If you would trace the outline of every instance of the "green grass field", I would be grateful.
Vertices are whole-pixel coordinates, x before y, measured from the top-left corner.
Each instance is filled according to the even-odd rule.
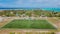
[[[21,20],[18,19],[14,20],[2,27],[3,28],[12,28],[25,29],[56,29],[54,26],[47,22],[49,21],[45,20]]]

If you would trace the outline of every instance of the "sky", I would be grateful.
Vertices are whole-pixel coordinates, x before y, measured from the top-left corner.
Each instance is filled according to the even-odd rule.
[[[60,0],[0,0],[0,8],[4,7],[6,8],[10,8],[13,7],[11,8],[19,7],[17,8],[21,7],[25,7],[36,8],[60,8]]]

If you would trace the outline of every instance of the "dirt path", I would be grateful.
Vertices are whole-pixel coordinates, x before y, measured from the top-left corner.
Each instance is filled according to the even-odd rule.
[[[60,27],[60,20],[59,20],[55,18],[51,17],[49,18],[48,19],[48,20],[55,24],[59,29]]]
[[[24,30],[20,29],[4,29],[6,30],[2,29],[4,30],[0,30],[0,34],[5,34],[14,33],[15,31],[15,34],[21,33],[22,34],[26,34],[26,32],[32,32],[30,33],[35,34],[45,32],[46,33],[51,31],[49,30],[35,30],[37,29],[33,30],[34,29],[30,30],[28,30],[22,29]]]
[[[6,24],[9,23],[10,20],[11,22],[12,18],[7,18],[3,20],[4,21],[0,23],[0,28]]]

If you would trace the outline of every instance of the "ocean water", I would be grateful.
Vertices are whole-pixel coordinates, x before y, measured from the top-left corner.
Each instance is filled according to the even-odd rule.
[[[44,8],[41,10],[48,10],[58,12],[60,12],[60,8]]]
[[[51,11],[60,12],[60,8],[0,8],[0,10],[46,10]]]

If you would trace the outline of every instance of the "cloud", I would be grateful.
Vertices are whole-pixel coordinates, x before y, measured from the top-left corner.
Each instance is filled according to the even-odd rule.
[[[0,6],[5,7],[60,7],[60,1],[59,3],[60,0],[6,0],[2,1],[4,0],[0,0]]]

